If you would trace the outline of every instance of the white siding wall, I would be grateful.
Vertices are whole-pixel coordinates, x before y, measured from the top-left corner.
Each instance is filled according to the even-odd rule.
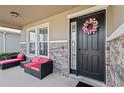
[[[20,35],[16,34],[11,34],[7,33],[6,36],[6,45],[5,43],[6,47],[6,51],[9,52],[14,52],[19,51],[19,47]]]
[[[5,52],[18,52],[19,50],[20,34],[12,33],[6,33],[5,36]],[[0,53],[4,52],[3,43],[4,45],[3,36],[3,31],[0,31]]]

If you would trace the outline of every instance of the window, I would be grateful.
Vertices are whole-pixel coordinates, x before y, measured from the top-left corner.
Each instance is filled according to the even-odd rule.
[[[77,29],[76,25],[78,24],[76,22],[72,22],[71,25],[71,69],[77,70],[76,69],[76,39]]]
[[[48,24],[44,24],[39,26],[33,27],[33,29],[28,29],[28,42],[27,40],[28,44],[28,48],[27,46],[28,50],[28,54],[31,55],[41,56],[48,57],[49,56],[48,52],[49,48],[49,41],[48,36],[49,38],[48,33]]]
[[[35,54],[35,47],[36,35],[35,30],[31,30],[33,31],[29,31],[29,53],[31,54]]]
[[[45,27],[37,29],[39,30],[38,39],[38,44],[39,46],[38,51],[39,55],[48,56],[48,27]]]

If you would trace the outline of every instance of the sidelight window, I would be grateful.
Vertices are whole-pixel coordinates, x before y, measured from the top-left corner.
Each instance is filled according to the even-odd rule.
[[[77,26],[76,22],[72,22],[71,25],[71,69],[77,70],[76,69],[76,36],[77,30]]]

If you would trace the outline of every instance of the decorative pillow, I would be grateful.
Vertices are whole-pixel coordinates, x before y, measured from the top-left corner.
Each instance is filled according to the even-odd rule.
[[[40,57],[34,57],[32,60],[32,62],[40,62]]]
[[[40,62],[38,63],[43,63],[48,62],[49,59],[45,58],[40,58]]]
[[[24,55],[25,54],[21,53],[19,54],[18,54],[17,58],[21,60],[24,60]]]

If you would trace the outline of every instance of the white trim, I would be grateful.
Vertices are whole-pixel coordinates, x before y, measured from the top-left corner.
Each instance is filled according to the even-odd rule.
[[[21,34],[21,30],[14,29],[5,27],[1,27],[0,25],[1,32],[13,33],[17,34]]]
[[[48,59],[50,55],[49,54],[50,48],[49,47],[50,35],[50,31],[49,22],[44,25],[47,25],[48,29]]]
[[[37,50],[36,48],[37,44],[37,41],[36,43],[37,39],[37,33],[36,29],[37,28],[28,30],[28,43],[27,41],[28,48],[29,50],[29,44],[31,43],[35,43],[35,54],[31,54],[29,51],[28,49],[28,54],[33,56],[37,55],[37,51],[36,53]],[[29,39],[29,32],[30,32],[33,31],[35,32],[35,42],[30,42]]]
[[[84,15],[95,12],[105,9],[108,9],[106,8],[110,5],[97,5],[99,6],[95,6],[81,11],[71,14],[67,15],[67,19],[75,18],[76,17]]]
[[[107,39],[107,41],[110,41],[114,39],[118,38],[123,35],[124,35],[124,23],[123,23],[110,35]]]
[[[56,40],[52,41],[49,41],[49,43],[61,43],[68,42],[68,40]]]
[[[39,49],[38,44],[38,36],[39,32],[38,34],[38,28],[35,28],[36,35],[35,44],[35,55],[38,55],[38,47]]]
[[[71,48],[70,43],[71,39],[70,38],[70,20],[68,18],[67,22],[68,20],[68,70],[69,72],[68,72],[70,76],[70,68],[71,68],[70,63],[70,58],[71,60],[70,54],[71,56],[70,51],[70,46]]]
[[[26,55],[29,55],[29,51],[28,38],[28,32],[29,34],[28,29],[26,29],[26,44],[27,42],[26,49]]]
[[[106,19],[105,22],[105,45],[104,50],[105,50],[104,54],[105,58],[104,57],[105,62],[104,63],[104,69],[105,67],[104,72],[104,79],[105,77],[104,83],[108,82],[106,81],[107,77],[107,66],[106,68],[107,60],[107,48],[106,50],[107,44],[107,39],[106,41],[107,35],[107,27],[108,29],[107,24],[108,26],[107,21],[108,11],[107,13],[108,9],[107,11],[108,8],[105,9],[106,13],[105,18]]]
[[[6,32],[4,32],[3,35],[3,51],[5,54],[6,50]]]

